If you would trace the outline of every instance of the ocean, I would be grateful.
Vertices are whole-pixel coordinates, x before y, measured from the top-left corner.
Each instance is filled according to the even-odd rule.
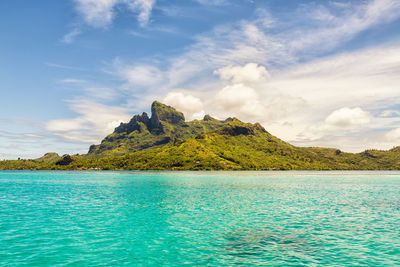
[[[400,171],[357,171],[237,172],[127,172],[0,171],[0,266],[220,266],[320,266],[400,266]]]

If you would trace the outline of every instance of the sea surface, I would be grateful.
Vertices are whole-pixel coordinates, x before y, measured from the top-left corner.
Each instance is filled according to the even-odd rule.
[[[321,266],[400,266],[400,172],[162,172],[86,172],[0,171],[0,266],[237,266]]]

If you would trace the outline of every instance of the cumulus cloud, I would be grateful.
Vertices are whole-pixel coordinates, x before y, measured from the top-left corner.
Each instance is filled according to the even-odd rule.
[[[324,137],[329,136],[345,136],[351,134],[353,135],[363,129],[367,128],[373,119],[373,116],[368,112],[358,107],[353,108],[343,107],[332,112],[328,115],[322,123],[311,125],[305,129],[303,131],[300,135],[304,142],[308,142],[312,140],[323,140]]]
[[[243,106],[247,103],[255,101],[259,98],[255,90],[242,84],[235,84],[224,87],[221,91],[219,91],[216,96],[216,99],[221,106],[226,109],[234,109],[239,108]]]
[[[187,120],[200,119],[204,117],[205,113],[203,109],[203,105],[202,101],[198,98],[188,94],[186,94],[179,92],[171,92],[167,94],[167,95],[163,100],[164,103],[172,106],[178,110],[184,113]]]
[[[128,121],[130,117],[127,113],[125,109],[117,107],[108,106],[87,100],[83,100],[79,101],[72,101],[70,105],[71,109],[80,115],[74,118],[53,120],[46,123],[45,128],[57,136],[70,141],[89,143],[96,143],[109,134],[122,122]]]
[[[247,86],[243,84],[239,83],[239,84],[228,85],[223,88],[216,94],[215,99],[215,105],[219,107],[226,113],[230,113],[233,115],[243,118],[249,118],[253,117],[257,118],[264,114],[264,109],[263,105],[259,101],[259,96],[255,89]]]
[[[219,75],[221,79],[226,80],[232,81],[234,83],[252,83],[264,81],[269,77],[269,73],[267,71],[264,66],[260,66],[255,63],[249,63],[243,66],[228,66],[214,71],[214,75],[215,74]]]
[[[391,119],[386,119],[381,116],[390,114],[383,111],[400,103],[400,95],[397,87],[400,82],[400,49],[399,45],[394,45],[341,54],[324,58],[304,64],[300,64],[294,67],[276,73],[265,86],[270,90],[276,90],[283,94],[301,97],[307,104],[308,108],[300,111],[290,120],[298,125],[309,125],[308,128],[287,130],[286,140],[295,141],[299,144],[308,144],[304,137],[305,133],[310,126],[322,124],[332,110],[337,110],[347,106],[358,107],[376,117],[371,120],[370,128],[378,130],[394,126],[398,123]],[[342,128],[337,133],[345,134],[350,128]],[[301,138],[305,143],[298,142]],[[279,129],[274,133],[279,135]],[[367,121],[366,117],[360,121]],[[321,140],[321,146],[325,142]],[[359,111],[360,115],[365,114]],[[352,111],[356,113],[357,109]]]
[[[118,5],[125,5],[131,10],[138,13],[138,20],[140,25],[144,26],[148,23],[151,12],[156,0],[75,0],[76,4],[77,11],[81,14],[85,22],[89,25],[93,27],[99,28],[103,28],[111,24],[114,18],[116,13],[115,8]]]
[[[372,117],[370,113],[365,111],[358,107],[354,108],[343,107],[343,108],[334,111],[325,119],[325,123],[330,126],[340,128],[350,129],[362,127],[366,125],[370,122]]]
[[[282,93],[275,89],[270,87],[269,83],[272,78],[264,66],[254,63],[249,63],[242,65],[232,65],[215,70],[213,74],[218,74],[223,83],[231,83],[215,93],[212,109],[219,115],[223,114],[227,116],[235,116],[243,120],[256,121],[265,123],[269,123],[286,118],[287,116],[305,108],[306,104],[304,100],[300,97]]]

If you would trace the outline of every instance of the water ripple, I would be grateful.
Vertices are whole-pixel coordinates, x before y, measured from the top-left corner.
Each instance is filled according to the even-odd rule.
[[[188,172],[13,172],[5,171],[0,173],[0,266],[118,266],[122,265],[139,266],[230,266],[234,265],[269,266],[309,266],[317,265],[340,266],[400,266],[400,232],[398,228],[400,220],[400,172],[390,172]]]

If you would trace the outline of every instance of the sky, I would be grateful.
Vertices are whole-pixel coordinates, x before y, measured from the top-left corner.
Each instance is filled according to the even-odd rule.
[[[144,111],[149,112],[151,103],[156,99],[183,111],[187,120],[200,119],[207,114],[219,119],[236,117],[246,122],[259,122],[272,134],[294,145],[334,147],[347,152],[360,152],[366,149],[389,149],[400,144],[400,0],[310,1],[304,0],[59,0],[9,0],[0,2],[0,159],[35,158],[49,152],[64,154],[86,153],[89,145],[98,143],[119,124]]]

